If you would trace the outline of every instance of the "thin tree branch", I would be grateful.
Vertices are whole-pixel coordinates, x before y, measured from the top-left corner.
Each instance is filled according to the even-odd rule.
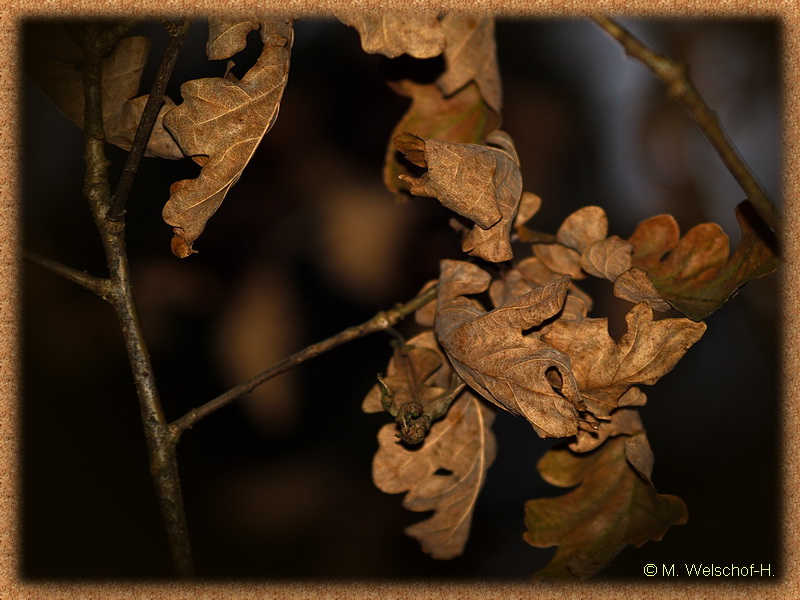
[[[191,410],[183,416],[171,423],[170,427],[176,438],[203,418],[248,393],[267,381],[297,366],[306,361],[345,343],[379,331],[385,331],[435,298],[439,285],[433,285],[414,298],[387,311],[381,311],[368,321],[344,330],[337,334],[322,341],[309,346],[230,389],[221,395],[198,407]]]
[[[30,251],[24,251],[24,258],[30,262],[46,269],[94,293],[107,301],[111,302],[111,283],[109,279],[102,278],[91,275],[85,272],[79,271],[54,260]]]
[[[627,54],[638,59],[651,69],[666,85],[669,96],[680,103],[686,108],[697,125],[709,141],[760,215],[775,233],[780,229],[780,215],[768,194],[726,135],[716,115],[708,106],[697,91],[688,75],[688,67],[656,52],[644,44],[618,23],[607,17],[599,16],[594,18],[595,22],[619,42]]]
[[[83,33],[85,110],[84,115],[86,168],[84,191],[101,238],[109,268],[111,293],[110,300],[120,323],[137,393],[150,461],[150,468],[159,500],[175,568],[181,576],[193,576],[193,564],[180,486],[176,457],[177,438],[173,436],[164,416],[133,296],[125,243],[125,221],[108,221],[106,215],[110,200],[101,103],[101,72],[102,60],[109,43],[98,25],[86,25]]]
[[[123,218],[126,203],[136,174],[164,100],[165,91],[191,23],[190,19],[184,18],[180,25],[168,28],[170,37],[140,120],[136,133],[108,212],[106,218],[113,221],[117,221]]]

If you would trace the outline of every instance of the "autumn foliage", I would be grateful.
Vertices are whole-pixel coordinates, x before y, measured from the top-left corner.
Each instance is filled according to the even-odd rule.
[[[542,578],[587,578],[597,573],[627,546],[661,539],[671,526],[687,523],[687,507],[679,497],[658,493],[651,478],[654,459],[638,410],[647,402],[646,389],[671,371],[707,330],[703,319],[723,305],[746,281],[772,273],[779,266],[771,233],[748,201],[735,208],[743,236],[732,254],[726,234],[714,223],[699,224],[682,235],[673,216],[661,214],[643,221],[627,239],[611,234],[605,210],[592,204],[568,215],[554,234],[536,231],[536,214],[544,200],[525,188],[512,132],[501,131],[502,97],[492,18],[416,13],[412,16],[340,14],[339,19],[359,32],[364,52],[418,59],[443,58],[443,69],[435,80],[416,80],[413,68],[388,83],[396,93],[410,99],[410,106],[388,138],[383,176],[387,188],[400,200],[435,201],[451,212],[464,257],[440,261],[439,277],[422,288],[436,287],[436,298],[415,311],[422,333],[395,343],[388,364],[362,402],[365,413],[387,412],[393,421],[380,426],[372,470],[375,486],[389,494],[405,494],[401,503],[409,510],[434,514],[405,529],[435,559],[450,559],[465,552],[474,506],[502,440],[496,440],[491,427],[497,411],[506,411],[529,422],[533,435],[562,440],[537,463],[541,477],[554,486],[572,489],[557,497],[528,500],[520,533],[532,547],[559,547],[550,564],[536,575]],[[207,53],[210,60],[233,59],[245,46],[248,33],[257,31],[264,46],[256,63],[239,80],[232,74],[183,82],[180,105],[166,99],[147,148],[148,155],[171,159],[189,157],[202,167],[197,178],[173,182],[162,216],[173,233],[171,251],[187,259],[202,246],[202,235],[276,119],[288,77],[293,35],[290,19],[210,20]],[[147,97],[134,98],[149,47],[145,37],[122,38],[103,64],[103,114],[107,141],[128,149]],[[28,64],[39,83],[71,121],[83,124],[81,49],[61,26],[52,23],[30,39]],[[593,315],[593,298],[579,287],[588,278],[604,279],[617,298],[628,303],[625,332],[617,340],[609,334],[607,319]]]

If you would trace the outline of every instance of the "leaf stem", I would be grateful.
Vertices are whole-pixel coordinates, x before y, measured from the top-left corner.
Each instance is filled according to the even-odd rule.
[[[141,117],[125,164],[118,184],[111,202],[111,206],[106,216],[107,220],[118,221],[123,218],[126,203],[129,196],[133,181],[164,100],[165,91],[191,23],[190,19],[184,18],[180,24],[171,27],[167,27],[170,37]]]
[[[176,457],[177,438],[173,436],[164,416],[132,292],[131,279],[125,244],[125,221],[110,221],[106,217],[110,199],[101,102],[101,78],[102,58],[111,43],[97,24],[85,25],[82,37],[84,54],[85,136],[85,151],[86,171],[84,183],[84,194],[88,202],[102,241],[110,273],[108,299],[114,309],[120,323],[138,398],[150,462],[150,468],[159,500],[175,568],[181,576],[193,576],[193,564],[180,487]]]
[[[688,67],[652,50],[614,20],[603,16],[596,16],[593,20],[620,43],[627,54],[638,59],[651,69],[654,74],[666,84],[669,96],[684,106],[700,129],[707,138],[760,215],[774,232],[778,232],[780,225],[780,215],[768,194],[725,133],[716,115],[708,106],[697,91],[688,75]]]
[[[335,335],[317,343],[311,345],[279,362],[230,389],[221,395],[194,409],[172,422],[170,427],[176,438],[204,417],[225,406],[269,380],[297,366],[306,361],[345,343],[379,331],[385,331],[435,298],[438,291],[438,283],[427,289],[414,298],[387,311],[382,311],[366,322],[346,329]]]

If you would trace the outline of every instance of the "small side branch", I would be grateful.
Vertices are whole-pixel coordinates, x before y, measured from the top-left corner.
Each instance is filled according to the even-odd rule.
[[[780,227],[780,216],[774,204],[765,190],[726,135],[716,115],[708,106],[699,94],[688,76],[688,67],[656,52],[644,44],[623,27],[612,19],[600,16],[594,18],[595,22],[619,42],[629,56],[635,57],[651,69],[654,74],[666,84],[669,96],[683,105],[714,148],[730,172],[742,188],[750,201],[767,224],[777,233]]]
[[[110,280],[94,276],[65,265],[59,262],[30,251],[24,251],[24,258],[28,261],[44,268],[94,293],[107,301],[111,301],[112,290]]]
[[[142,157],[145,151],[164,99],[165,91],[191,23],[190,19],[184,18],[181,24],[168,27],[170,37],[140,120],[135,136],[118,184],[111,202],[111,206],[106,216],[107,220],[118,221],[122,219],[129,194]]]
[[[306,361],[345,343],[379,331],[387,330],[435,298],[438,290],[438,285],[433,285],[408,302],[400,304],[389,310],[380,312],[371,319],[359,325],[348,328],[337,334],[320,342],[311,345],[270,367],[199,407],[191,410],[186,414],[172,422],[170,426],[176,438],[200,420],[244,395],[269,380],[297,366]]]

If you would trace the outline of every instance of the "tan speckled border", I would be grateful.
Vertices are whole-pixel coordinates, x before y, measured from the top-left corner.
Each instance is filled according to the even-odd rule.
[[[680,597],[685,598],[800,598],[796,564],[798,474],[795,456],[800,448],[798,440],[797,368],[800,345],[796,340],[797,320],[792,309],[794,293],[799,289],[794,267],[798,243],[796,228],[787,226],[783,237],[784,263],[781,268],[786,293],[784,310],[783,449],[784,578],[772,585],[681,585],[670,589],[661,582],[634,584],[592,582],[576,586],[448,584],[420,586],[385,584],[319,584],[273,585],[249,583],[213,584],[120,583],[98,584],[33,584],[17,579],[17,511],[20,501],[17,493],[18,411],[18,300],[16,295],[19,253],[16,169],[18,155],[17,100],[17,26],[23,16],[107,14],[111,12],[171,11],[218,12],[228,7],[239,9],[262,7],[271,1],[191,0],[110,1],[94,0],[0,0],[0,44],[7,51],[0,53],[0,100],[4,109],[0,118],[0,215],[0,384],[2,391],[0,415],[0,598],[106,599],[115,598],[457,598],[617,598],[631,596],[642,598]],[[792,163],[798,149],[798,107],[800,59],[795,41],[800,37],[800,16],[794,2],[738,0],[700,1],[654,0],[650,2],[619,0],[593,3],[594,9],[617,14],[702,16],[778,16],[783,23],[785,140],[784,211],[786,224],[794,224],[798,204],[792,200],[798,191],[798,168]],[[532,13],[564,17],[588,12],[583,1],[531,0],[463,0],[440,3],[435,7],[471,8],[502,13]],[[293,12],[328,12],[343,5],[341,0],[272,0],[271,4]],[[389,2],[366,1],[350,4],[361,7],[392,6]],[[431,2],[414,0],[413,5],[434,6]],[[408,0],[396,0],[395,5],[408,7]]]

